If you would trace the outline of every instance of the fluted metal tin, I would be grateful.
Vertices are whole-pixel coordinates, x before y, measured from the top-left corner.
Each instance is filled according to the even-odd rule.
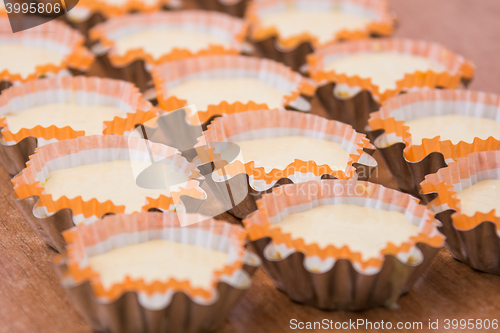
[[[451,215],[457,211],[450,209],[435,215],[442,224],[442,227],[438,228],[447,237],[446,241],[446,245],[454,257],[458,260],[468,265],[477,270],[498,275],[500,275],[500,237],[497,231],[496,225],[490,221],[483,221],[471,230],[460,230],[455,227],[452,220]]]
[[[105,72],[107,77],[131,82],[137,86],[141,92],[145,92],[145,91],[153,86],[152,79],[151,75],[146,68],[145,60],[136,60],[130,63],[123,67],[118,67],[113,65],[108,57],[107,52],[96,56],[96,61],[98,62]]]
[[[299,71],[306,60],[307,55],[313,52],[313,48],[310,42],[304,42],[298,45],[294,48],[290,50],[286,50],[279,47],[277,43],[277,36],[273,36],[261,41],[254,41],[253,43],[259,55],[264,56],[273,60],[283,63],[291,68],[295,71]]]
[[[246,217],[258,208],[256,202],[263,194],[272,192],[273,189],[282,185],[289,184],[293,184],[293,181],[287,178],[283,178],[277,181],[277,183],[269,189],[265,191],[257,191],[251,187],[248,175],[244,174],[240,174],[224,182],[230,188],[239,188],[236,186],[240,186],[244,178],[248,187],[248,193],[244,199],[238,204],[229,210],[230,213],[236,217],[242,219]],[[358,180],[367,180],[376,169],[378,164],[370,164],[368,159],[365,163],[355,163],[352,165],[356,168],[356,172],[358,175]],[[337,179],[330,175],[323,175],[321,179]]]
[[[21,141],[11,145],[7,145],[0,142],[0,164],[7,172],[11,176],[15,175],[25,168],[26,163],[29,159],[30,155],[34,154],[35,150],[37,146],[37,139],[34,137],[28,137],[21,140]]]
[[[407,293],[418,278],[430,263],[440,248],[435,248],[429,245],[418,243],[417,246],[423,256],[422,262],[414,265],[403,263],[394,256],[386,256],[381,270],[373,275],[366,275],[357,271],[348,259],[339,259],[329,271],[322,273],[315,273],[308,270],[304,267],[304,253],[296,252],[285,258],[273,259],[267,257],[265,249],[270,243],[271,239],[267,237],[251,242],[251,246],[262,260],[264,269],[277,288],[287,294],[293,301],[313,306],[325,310],[337,310],[360,311],[375,307],[382,306],[390,308],[397,308],[397,301],[401,295]]]

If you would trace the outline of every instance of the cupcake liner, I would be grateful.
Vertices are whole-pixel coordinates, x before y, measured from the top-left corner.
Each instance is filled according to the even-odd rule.
[[[250,36],[251,40],[262,55],[283,63],[297,70],[305,63],[307,54],[311,53],[315,49],[324,45],[334,43],[341,41],[358,39],[381,35],[383,36],[392,34],[394,22],[390,14],[387,1],[383,0],[349,0],[345,1],[321,0],[306,1],[302,0],[263,0],[261,1],[254,1],[249,3],[245,17],[251,24],[252,29]],[[360,13],[370,12],[375,18],[365,29],[359,30],[344,30],[339,32],[326,43],[322,45],[318,42],[317,38],[307,33],[286,38],[281,37],[275,27],[265,28],[261,26],[259,16],[263,13],[269,14],[279,12],[290,5],[307,8],[309,10],[315,9],[324,11],[327,8],[331,8],[337,6],[349,12]]]
[[[456,196],[457,192],[463,190],[477,182],[490,179],[498,179],[500,174],[500,150],[475,152],[460,158],[435,173],[427,175],[421,184],[423,193],[430,195],[434,198],[428,205],[443,225],[440,230],[447,236],[446,244],[455,258],[467,264],[477,270],[500,275],[500,217],[496,216],[496,211],[492,210],[488,213],[476,212],[472,217],[462,212],[460,200]]]
[[[278,289],[286,293],[293,301],[310,305],[327,310],[342,310],[357,311],[379,306],[396,308],[398,298],[409,290],[444,244],[444,236],[440,234],[433,223],[436,222],[432,213],[411,196],[373,183],[348,180],[324,180],[283,186],[264,196],[257,202],[258,210],[243,221],[249,235],[252,247],[256,250],[262,261],[264,268]],[[337,248],[332,245],[322,248],[316,243],[305,243],[302,238],[295,239],[289,234],[285,234],[278,228],[272,228],[272,224],[280,221],[287,215],[308,210],[320,205],[343,203],[402,212],[413,223],[419,226],[420,233],[399,246],[389,242],[378,258],[362,259],[361,254],[350,250],[348,246]]]
[[[11,72],[7,69],[3,69],[0,73],[0,81],[7,82],[2,86],[6,88],[15,82],[21,81],[22,82],[44,76],[54,75],[71,68],[73,74],[85,72],[89,69],[94,60],[94,56],[83,46],[85,39],[80,33],[68,27],[63,23],[55,21],[49,21],[41,26],[37,26],[26,31],[20,31],[14,34],[8,33],[1,34],[0,39],[0,44],[7,43],[16,43],[28,45],[34,45],[66,55],[61,63],[48,63],[37,67],[35,71],[24,77],[19,73]],[[8,17],[0,17],[0,27],[1,31],[12,31]],[[59,33],[50,33],[55,30]]]
[[[238,159],[219,169],[219,181],[228,182],[230,187],[242,186],[242,175],[246,175],[249,193],[245,200],[234,209],[230,210],[232,214],[240,218],[244,218],[255,209],[255,200],[262,193],[287,182],[298,183],[324,178],[359,179],[367,180],[377,166],[377,162],[363,150],[371,151],[372,147],[365,135],[355,132],[351,126],[314,115],[280,110],[261,110],[244,112],[225,117],[215,119],[209,126],[200,142],[206,142],[209,147],[211,142],[232,142],[236,141],[277,137],[289,135],[295,136],[300,135],[337,142],[350,154],[350,158],[344,170],[333,170],[329,165],[319,165],[314,161],[304,161],[297,159],[288,165],[284,169],[276,168],[267,173],[263,167],[255,167],[255,162]],[[224,176],[220,175],[223,170]]]
[[[5,117],[6,113],[14,113],[30,107],[53,103],[70,103],[74,101],[77,104],[114,106],[127,112],[125,117],[116,117],[112,120],[103,122],[103,134],[114,134],[123,135],[129,133],[135,125],[143,123],[157,116],[156,112],[151,104],[143,98],[135,86],[127,82],[100,78],[74,77],[57,77],[53,78],[33,80],[11,87],[4,91],[0,97],[0,125],[1,129],[0,156],[0,162],[11,176],[17,174],[24,168],[29,156],[34,153],[36,147],[49,143],[78,137],[84,135],[84,131],[76,131],[69,127],[59,128],[53,125],[49,127],[37,126],[33,128],[23,128],[14,134],[9,130],[8,123]],[[28,139],[34,137],[34,144]]]
[[[247,29],[246,23],[242,20],[221,13],[196,10],[188,10],[184,11],[143,13],[123,16],[113,18],[92,28],[90,32],[90,39],[98,42],[104,53],[97,58],[111,77],[131,80],[143,91],[149,87],[145,84],[150,80],[149,69],[143,66],[148,66],[166,61],[171,61],[198,55],[233,54],[237,54],[242,51]],[[165,29],[181,27],[186,30],[211,32],[215,35],[230,41],[230,47],[226,48],[220,45],[211,45],[207,48],[194,53],[187,49],[175,48],[169,53],[163,55],[159,58],[155,58],[141,48],[131,49],[122,55],[117,53],[114,47],[114,39],[134,33],[141,29],[148,29],[154,27]],[[143,76],[147,78],[145,83],[141,80]]]
[[[140,0],[128,0],[124,3],[119,5],[110,3],[106,1],[94,0],[80,0],[77,7],[73,9],[65,15],[65,21],[74,28],[78,30],[83,34],[87,36],[90,28],[104,21],[109,18],[137,12],[149,12],[178,7],[177,1],[169,0],[158,0],[152,3],[147,3]]]
[[[248,4],[250,0],[196,0],[195,2],[198,7],[206,10],[210,10],[222,12],[234,16],[239,17],[243,17]]]
[[[318,84],[318,97],[326,110],[335,119],[351,124],[357,131],[365,131],[370,113],[378,110],[382,104],[390,98],[406,91],[425,88],[448,88],[453,89],[458,87],[462,84],[467,85],[472,78],[475,69],[474,65],[461,56],[453,53],[445,48],[440,44],[408,39],[387,38],[383,39],[350,42],[328,46],[319,49],[308,57],[308,70],[310,75]],[[342,73],[337,73],[333,70],[326,72],[323,67],[329,60],[363,52],[385,52],[383,51],[422,56],[443,65],[448,71],[439,73],[433,71],[409,73],[405,75],[404,79],[397,81],[397,88],[381,91],[377,85],[372,83],[370,78],[362,78],[358,76],[348,76]]]
[[[158,331],[173,332],[202,332],[211,331],[220,326],[239,298],[251,285],[250,277],[260,264],[260,259],[244,250],[245,231],[240,227],[210,219],[191,227],[180,228],[176,213],[140,213],[131,215],[121,215],[108,216],[97,222],[90,225],[76,227],[64,233],[68,243],[67,253],[55,258],[54,262],[56,270],[60,275],[62,284],[71,297],[78,310],[95,331],[118,332]],[[228,264],[220,272],[216,272],[213,285],[210,289],[192,289],[190,280],[178,281],[172,278],[168,281],[157,281],[147,284],[142,280],[135,281],[127,277],[121,285],[113,285],[113,297],[103,297],[98,278],[84,271],[90,271],[87,262],[89,256],[104,253],[118,246],[143,242],[156,239],[161,239],[196,245],[221,250],[229,254]]]
[[[66,220],[64,226],[90,223],[109,213],[120,213],[125,210],[125,206],[117,206],[112,201],[100,202],[94,198],[84,202],[81,196],[73,198],[62,197],[54,201],[51,194],[46,194],[41,184],[48,179],[50,171],[57,170],[106,161],[118,160],[147,161],[151,158],[156,162],[166,159],[189,177],[188,181],[177,189],[171,192],[171,196],[160,195],[157,199],[147,198],[142,210],[158,209],[164,211],[175,210],[181,195],[187,195],[199,198],[203,197],[204,193],[198,186],[198,170],[194,164],[188,162],[173,148],[133,137],[114,135],[105,136],[87,136],[58,142],[38,148],[35,154],[31,156],[26,168],[12,179],[15,193],[13,198],[32,226],[42,225],[41,237],[45,240],[49,240],[48,245],[59,251],[64,248],[57,226],[53,228],[50,224],[58,221],[56,217],[51,218],[53,214],[57,214],[64,210],[69,210],[70,214],[61,214]],[[133,168],[134,175],[138,176],[141,171]],[[37,233],[41,228],[36,228]]]
[[[370,137],[381,153],[388,167],[402,190],[417,196],[420,196],[420,184],[424,179],[425,175],[436,172],[450,162],[474,152],[500,149],[500,141],[492,137],[485,140],[475,138],[472,143],[462,141],[454,145],[450,140],[442,141],[439,137],[424,139],[420,145],[412,145],[411,135],[404,121],[426,116],[450,114],[454,114],[497,119],[499,111],[500,100],[497,95],[480,92],[463,90],[422,90],[408,93],[389,99],[379,111],[371,114],[369,122],[370,129],[374,130]]]
[[[152,74],[156,90],[156,94],[159,105],[165,110],[169,111],[178,109],[190,104],[190,101],[182,100],[175,96],[168,96],[168,90],[182,83],[193,79],[248,78],[258,79],[283,93],[282,107],[305,111],[310,111],[310,105],[307,100],[314,94],[315,87],[312,81],[291,70],[287,67],[279,63],[270,60],[252,57],[228,55],[221,55],[217,56],[203,56],[162,63],[153,67]],[[199,110],[195,118],[203,124],[207,123],[216,116],[238,113],[243,111],[269,109],[268,105],[254,101],[229,103],[225,100],[216,105],[209,105],[207,110]]]

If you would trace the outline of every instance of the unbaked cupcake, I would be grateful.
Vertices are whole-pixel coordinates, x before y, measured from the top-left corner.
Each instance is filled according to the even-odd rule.
[[[421,184],[422,192],[436,198],[427,205],[434,211],[443,225],[440,229],[447,237],[446,243],[454,257],[477,270],[500,275],[500,218],[499,214],[500,190],[500,150],[475,152],[460,158],[441,169],[436,173],[427,175]]]
[[[8,87],[14,83],[45,76],[79,74],[86,72],[94,61],[93,55],[83,46],[84,38],[80,33],[68,27],[63,22],[51,21],[39,26],[34,27],[26,31],[11,33],[11,26],[7,16],[0,16],[0,29],[4,33],[0,35],[0,42],[2,46],[0,50],[0,90]]]
[[[426,174],[433,173],[459,157],[463,157],[472,152],[500,149],[500,96],[481,92],[462,90],[423,90],[400,95],[389,99],[379,111],[372,113],[369,122],[371,129],[375,131],[374,136],[380,135],[373,141],[380,151],[388,167],[402,190],[418,196],[420,191],[420,185]]]
[[[351,124],[357,131],[365,131],[369,114],[378,110],[387,99],[401,93],[417,89],[442,88],[458,88],[468,84],[474,74],[474,66],[461,56],[453,53],[439,44],[407,39],[374,39],[363,41],[356,41],[327,46],[319,49],[308,57],[309,74],[318,84],[317,96],[328,113],[335,119]]]
[[[411,196],[373,183],[349,180],[322,180],[304,183],[284,185],[263,196],[258,202],[258,210],[243,221],[249,235],[251,246],[262,259],[265,270],[277,288],[286,293],[293,301],[310,305],[323,309],[357,311],[379,306],[394,308],[399,297],[410,289],[443,245],[445,237],[436,230],[434,215]]]
[[[225,54],[229,53],[236,54],[241,53],[248,25],[242,20],[222,13],[197,10],[187,10],[185,11],[160,12],[133,14],[116,17],[98,25],[90,31],[90,38],[99,42],[101,48],[108,53],[99,57],[109,75],[134,82],[142,91],[148,88],[149,74],[145,64],[149,66],[160,62],[180,59],[196,55]]]
[[[205,124],[215,116],[230,114],[250,110],[288,108],[303,111],[310,111],[311,107],[308,100],[314,93],[315,87],[312,81],[291,70],[287,67],[271,60],[252,57],[231,55],[220,55],[216,56],[201,56],[163,63],[153,67],[152,74],[154,80],[158,102],[163,109],[169,111],[194,104],[198,112],[197,116],[200,122]]]
[[[182,227],[175,213],[137,213],[130,215],[120,214],[106,217],[89,225],[79,226],[65,232],[64,236],[68,243],[67,252],[55,258],[54,262],[62,284],[83,317],[94,331],[119,332],[159,331],[166,332],[202,332],[213,331],[223,324],[226,317],[242,294],[251,287],[251,275],[260,264],[258,257],[244,250],[246,232],[241,227],[210,219],[189,227]]]
[[[255,209],[255,198],[262,192],[286,182],[300,183],[323,178],[356,179],[367,179],[377,165],[376,161],[363,150],[370,151],[373,147],[365,136],[353,130],[351,126],[314,115],[290,111],[270,110],[244,112],[215,119],[204,133],[202,143],[207,143],[209,147],[211,142],[233,142],[239,146],[241,154],[238,159],[226,161],[230,163],[213,176],[222,178],[218,181],[228,181],[231,187],[231,177],[235,178],[242,173],[248,176],[249,195],[241,204],[231,211],[235,216],[243,218]],[[219,174],[225,171],[225,177]],[[215,146],[215,153],[219,152]]]
[[[166,9],[178,9],[182,4],[182,0],[80,0],[77,6],[65,14],[66,22],[86,35],[88,34],[89,29],[97,24],[102,22],[109,18],[135,12],[151,12]]]
[[[344,40],[357,39],[377,35],[390,35],[393,30],[393,19],[389,13],[388,2],[384,0],[344,0],[340,1],[330,0],[259,0],[250,3],[245,17],[251,22],[251,31],[250,38],[262,55],[284,63],[297,71],[304,63],[306,55],[318,47]]]
[[[189,162],[174,148],[129,136],[110,135],[100,136],[81,136],[75,139],[61,141],[40,147],[31,157],[27,167],[12,180],[18,205],[32,225],[42,225],[42,231],[46,232],[45,239],[54,249],[61,250],[64,246],[60,233],[73,225],[95,221],[107,213],[129,213],[158,209],[163,211],[174,210],[179,203],[179,197],[184,194],[202,199],[205,193],[198,187],[199,183],[196,179],[199,173],[195,165]],[[176,184],[165,184],[156,188],[143,188],[136,184],[137,178],[145,169],[163,160],[165,179],[175,180]],[[68,208],[73,215],[58,221],[57,213]],[[38,202],[34,210],[28,207],[28,203],[22,200],[34,197]],[[53,227],[57,220],[58,226]]]
[[[135,125],[143,123],[157,116],[157,112],[149,102],[145,100],[134,85],[128,82],[93,77],[60,77],[32,80],[6,89],[0,97],[0,124],[1,128],[0,149],[0,163],[11,175],[15,175],[23,169],[30,156],[36,148],[52,142],[75,138],[84,135],[111,134],[125,135],[134,129]]]

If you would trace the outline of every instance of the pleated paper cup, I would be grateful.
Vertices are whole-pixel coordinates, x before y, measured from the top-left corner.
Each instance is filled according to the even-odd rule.
[[[37,149],[35,154],[31,156],[26,168],[12,179],[14,186],[14,200],[27,219],[43,239],[52,247],[60,251],[64,248],[64,242],[61,236],[61,232],[75,225],[90,223],[109,213],[123,213],[127,207],[123,205],[116,205],[110,199],[102,203],[95,198],[84,200],[81,195],[69,198],[65,196],[56,199],[44,190],[44,185],[50,176],[50,172],[103,162],[118,160],[124,160],[131,161],[131,172],[135,178],[148,166],[132,165],[134,161],[150,163],[151,158],[156,162],[165,160],[170,164],[180,173],[186,175],[187,181],[172,189],[169,196],[162,194],[155,198],[145,197],[141,211],[147,211],[151,209],[166,211],[175,211],[181,195],[186,195],[202,199],[205,193],[198,187],[199,183],[197,179],[199,172],[195,165],[187,161],[176,149],[160,144],[130,136],[108,135],[96,136],[84,136],[58,142],[43,146]]]
[[[272,170],[267,170],[263,167],[256,165],[255,161],[246,159],[244,154],[219,170],[220,181],[226,181],[230,183],[232,178],[237,179],[238,174],[246,174],[248,179],[249,194],[244,201],[231,211],[235,216],[243,218],[255,209],[255,201],[261,193],[281,184],[290,182],[299,183],[326,178],[351,179],[368,179],[372,172],[377,166],[377,162],[368,154],[364,150],[371,152],[374,148],[364,134],[357,133],[351,126],[314,115],[290,111],[272,110],[262,110],[258,111],[248,111],[215,119],[208,127],[201,141],[206,143],[210,147],[211,142],[233,142],[271,138],[277,138],[287,136],[304,136],[339,143],[344,150],[350,155],[346,165],[321,165],[313,160],[304,161],[297,158],[285,167],[273,166]],[[281,154],[278,149],[276,155]],[[328,155],[328,150],[323,153]]]
[[[7,17],[7,12],[5,7],[5,3],[3,2],[1,3],[0,4],[0,17]]]
[[[427,175],[421,184],[423,193],[434,198],[428,205],[443,225],[440,229],[447,237],[446,244],[455,258],[477,270],[500,275],[500,218],[495,208],[488,212],[478,211],[472,215],[465,213],[462,209],[461,199],[457,198],[457,193],[481,181],[500,179],[500,150],[475,152],[460,158],[435,173]]]
[[[417,196],[420,195],[420,184],[426,175],[434,172],[460,157],[464,157],[473,152],[500,149],[500,137],[480,138],[476,137],[471,141],[466,139],[457,143],[443,139],[439,136],[424,138],[420,144],[412,144],[411,131],[405,122],[423,117],[451,115],[469,116],[469,117],[490,119],[498,122],[500,111],[500,97],[497,95],[474,91],[462,90],[424,90],[412,92],[394,97],[386,101],[385,105],[377,112],[372,113],[369,122],[369,127],[374,131],[370,135],[375,144],[380,151],[388,167],[402,190]]]
[[[198,7],[206,10],[210,10],[222,12],[234,16],[239,17],[243,17],[245,13],[248,4],[251,0],[194,0]]]
[[[282,99],[280,107],[304,111],[310,111],[309,99],[314,95],[315,87],[313,82],[280,63],[271,60],[253,57],[230,55],[219,55],[215,56],[201,56],[163,63],[153,67],[152,74],[156,89],[157,100],[162,109],[169,111],[175,110],[194,103],[190,100],[185,100],[181,97],[169,94],[169,90],[185,82],[198,79],[206,80],[215,79],[256,79],[282,93]],[[260,97],[253,95],[249,91],[247,100],[235,101],[222,100],[217,104],[211,104],[206,108],[197,108],[198,113],[192,120],[206,124],[216,116],[239,113],[243,111],[269,109],[277,106],[271,106],[254,99]]]
[[[373,36],[386,36],[392,34],[393,30],[394,20],[389,10],[388,2],[384,0],[345,0],[341,1],[329,0],[260,0],[250,2],[245,16],[251,25],[250,39],[262,55],[283,63],[297,70],[305,63],[307,55],[316,49],[325,45],[338,43],[340,41],[361,39]],[[354,15],[369,16],[371,21],[362,28],[352,29],[346,28],[338,32],[327,41],[319,42],[318,37],[306,32],[291,36],[283,36],[275,26],[262,26],[262,16],[283,12],[290,8],[294,8],[305,11],[312,10],[323,11],[338,9],[342,12]]]
[[[77,6],[65,15],[66,22],[83,34],[88,35],[89,29],[111,17],[121,16],[129,13],[142,12],[151,12],[170,9],[177,9],[183,4],[177,0],[128,0],[121,3],[117,3],[113,1],[99,0],[80,0]]]
[[[318,49],[308,57],[309,74],[318,84],[317,96],[326,110],[333,118],[351,124],[357,131],[364,131],[371,112],[377,111],[388,99],[402,93],[418,89],[425,89],[442,88],[455,89],[468,84],[472,78],[475,70],[474,65],[463,57],[448,50],[440,44],[408,39],[387,38],[361,41],[355,41],[332,45]],[[334,60],[362,54],[376,54],[381,52],[390,52],[396,54],[418,56],[428,59],[445,69],[442,73],[431,70],[425,72],[417,71],[412,73],[408,73],[398,81],[394,83],[396,88],[381,89],[367,77],[351,76],[344,73],[325,69],[325,65]]]
[[[51,21],[36,27],[10,34],[11,26],[7,16],[0,16],[0,30],[5,32],[0,35],[0,44],[11,44],[21,47],[26,46],[39,48],[43,50],[53,52],[62,58],[62,60],[46,61],[42,61],[33,70],[22,73],[17,70],[14,70],[4,67],[0,63],[0,89],[4,89],[15,83],[22,82],[33,79],[48,76],[71,74],[82,74],[88,71],[94,60],[94,56],[83,46],[85,39],[80,33],[70,28],[63,23],[56,21]]]
[[[102,123],[102,134],[110,134],[125,135],[134,129],[135,125],[143,123],[157,116],[157,112],[150,102],[144,99],[138,90],[133,84],[123,81],[93,77],[60,77],[30,80],[18,85],[13,86],[5,90],[0,97],[0,125],[1,129],[0,162],[5,169],[12,175],[19,173],[25,166],[29,156],[34,153],[35,148],[50,143],[74,138],[87,134],[83,131],[71,128],[70,126],[58,127],[53,124],[46,127],[39,125],[32,127],[24,127],[13,132],[9,127],[7,116],[15,114],[24,110],[49,104],[58,104],[93,105],[115,107],[124,112],[124,116],[111,119]]]
[[[143,91],[148,88],[150,79],[149,66],[163,62],[181,59],[199,55],[234,54],[239,54],[242,50],[247,31],[247,24],[242,20],[222,13],[197,10],[184,10],[178,11],[131,14],[113,18],[92,28],[90,32],[90,39],[97,42],[103,51],[102,55],[98,57],[108,74],[114,77],[132,81]],[[156,56],[142,48],[134,48],[121,53],[115,48],[116,40],[139,32],[153,29],[170,30],[182,30],[190,32],[199,32],[208,33],[226,44],[211,44],[207,47],[194,51],[182,47],[174,48],[167,53]]]
[[[120,214],[106,217],[89,225],[82,225],[66,231],[64,235],[68,243],[67,252],[54,259],[55,267],[60,276],[62,285],[71,297],[74,304],[83,317],[95,331],[118,332],[160,331],[165,332],[210,332],[221,326],[241,295],[251,287],[251,276],[260,263],[259,258],[245,251],[244,246],[246,233],[243,228],[227,223],[210,219],[188,227],[181,227],[176,213],[143,213],[128,215]],[[125,246],[135,246],[141,243],[160,240],[201,247],[226,253],[228,257],[223,267],[212,272],[213,276],[210,286],[199,287],[191,279],[167,275],[163,278],[156,278],[150,281],[139,277],[123,276],[122,280],[109,286],[103,285],[101,274],[93,270],[89,262],[92,257],[104,254]],[[182,274],[183,267],[177,267],[177,271]]]
[[[423,272],[444,243],[444,236],[436,230],[434,215],[411,196],[373,183],[350,180],[323,180],[304,183],[284,185],[263,196],[258,202],[258,210],[243,221],[249,235],[252,247],[262,259],[264,268],[278,289],[284,292],[294,301],[327,310],[343,310],[356,311],[381,306],[396,308],[399,297],[408,291]],[[332,244],[324,247],[314,243],[307,243],[301,238],[295,238],[272,225],[291,214],[304,212],[318,206],[348,204],[400,212],[404,214],[408,220],[419,228],[419,234],[398,245],[388,242],[386,248],[380,251],[379,257],[363,258],[359,252],[354,252],[346,245],[339,248]]]

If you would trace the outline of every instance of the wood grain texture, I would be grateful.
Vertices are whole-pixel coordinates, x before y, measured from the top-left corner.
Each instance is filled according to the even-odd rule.
[[[443,319],[500,319],[500,277],[475,271],[453,259],[447,250],[443,249],[411,291],[399,300],[400,309],[394,310],[380,308],[358,313],[346,312],[327,312],[293,303],[281,292],[277,291],[261,269],[254,275],[252,287],[233,310],[226,323],[218,332],[223,333],[292,332],[289,320],[308,321],[320,321],[324,319],[339,321],[363,319],[372,321],[409,322],[423,322],[424,331],[429,320],[440,320],[440,329],[433,332],[444,332]],[[28,332],[69,333],[92,332],[74,309],[59,282],[49,260],[56,254],[38,238],[11,201],[12,186],[5,171],[0,170],[0,333],[21,333]],[[469,58],[477,65],[477,73],[471,88],[500,94],[500,68],[497,64],[497,56],[500,52],[500,44],[496,40],[500,32],[500,0],[392,0],[392,7],[399,15],[400,25],[397,36],[438,41]],[[378,174],[370,180],[391,187],[396,186],[379,156],[375,155],[381,165]],[[324,111],[314,102],[314,113],[325,115]]]

